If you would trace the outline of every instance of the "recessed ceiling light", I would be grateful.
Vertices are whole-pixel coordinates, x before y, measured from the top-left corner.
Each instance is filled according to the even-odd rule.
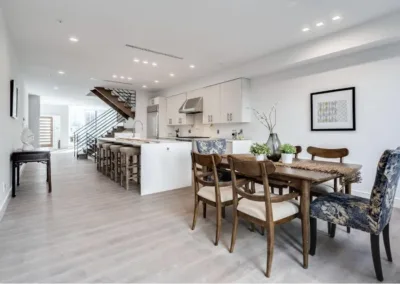
[[[331,19],[334,21],[336,21],[341,19],[341,16],[336,16]]]
[[[172,77],[174,77],[176,75],[173,73],[168,74]]]
[[[324,26],[324,23],[323,22],[319,22],[315,25],[318,27]]]
[[[115,78],[119,77],[116,75],[111,76],[114,78]]]
[[[136,58],[135,57],[133,61],[137,63],[141,62],[140,61],[140,59]]]
[[[190,68],[194,69],[195,68],[195,64],[194,66],[193,64],[189,66]]]
[[[155,80],[154,83],[156,83],[156,84],[160,82],[157,80]]]
[[[120,79],[125,79],[125,77],[124,76],[120,76]]]
[[[147,88],[147,86],[145,85],[141,86],[144,88]]]
[[[310,31],[310,28],[307,27],[302,29],[303,32],[307,32]]]
[[[72,42],[78,42],[79,40],[79,39],[75,37],[71,37],[68,39]]]
[[[61,75],[64,75],[65,73],[65,72],[61,70],[57,72]]]
[[[143,63],[144,64],[148,64],[148,61],[144,60]]]
[[[157,64],[158,63],[154,62],[153,61],[152,66],[157,66]]]
[[[92,77],[91,76],[90,80],[98,80],[96,78]]]
[[[54,90],[58,90],[59,89],[56,85],[54,88]]]
[[[130,77],[126,78],[129,80],[132,80],[132,78]]]

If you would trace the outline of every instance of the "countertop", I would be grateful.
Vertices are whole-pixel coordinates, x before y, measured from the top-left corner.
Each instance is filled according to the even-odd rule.
[[[172,143],[182,143],[182,141],[178,141],[165,139],[159,139],[131,138],[99,138],[98,140],[103,142],[107,142],[116,143],[134,146],[139,147],[144,144],[153,144]]]

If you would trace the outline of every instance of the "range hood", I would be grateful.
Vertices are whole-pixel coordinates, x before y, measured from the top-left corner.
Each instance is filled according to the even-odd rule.
[[[179,111],[179,113],[193,114],[198,113],[202,113],[203,111],[203,98],[201,97],[196,97],[198,98],[194,98],[186,100],[180,108]]]

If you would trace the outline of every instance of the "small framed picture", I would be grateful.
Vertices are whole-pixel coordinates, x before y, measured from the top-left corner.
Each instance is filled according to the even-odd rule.
[[[355,87],[346,88],[312,93],[310,97],[311,101],[311,131],[352,131],[356,130],[356,118],[355,95]]]

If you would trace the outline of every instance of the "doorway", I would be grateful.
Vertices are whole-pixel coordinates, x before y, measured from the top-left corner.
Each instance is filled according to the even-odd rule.
[[[40,118],[39,133],[39,143],[41,148],[53,148],[53,117],[49,116],[41,116]]]

